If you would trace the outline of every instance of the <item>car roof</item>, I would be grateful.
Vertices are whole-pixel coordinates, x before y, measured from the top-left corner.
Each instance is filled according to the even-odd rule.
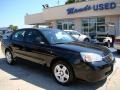
[[[23,28],[16,30],[16,32],[22,30],[36,30],[40,31],[47,30],[45,31],[52,30],[59,30],[59,29],[47,28]]]
[[[17,30],[27,30],[31,29],[36,30],[59,30],[59,29],[47,28],[22,28]]]
[[[66,32],[72,32],[81,33],[79,31],[73,30],[63,30]]]
[[[74,32],[78,32],[80,31],[74,30],[63,30],[66,31]]]
[[[63,30],[66,31],[76,31],[74,30]]]

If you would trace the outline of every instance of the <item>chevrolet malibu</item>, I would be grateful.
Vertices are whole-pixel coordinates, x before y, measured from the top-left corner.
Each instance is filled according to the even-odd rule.
[[[41,29],[25,28],[27,29],[21,29],[16,31],[10,35],[7,39],[3,39],[1,45],[3,53],[5,54],[7,63],[12,65],[13,64],[15,63],[17,57],[34,62],[40,64],[45,65],[50,68],[56,81],[61,84],[63,85],[67,85],[68,84],[76,79],[81,79],[90,82],[96,82],[105,79],[112,73],[115,59],[113,55],[108,48],[101,46],[96,45],[85,42],[77,42],[79,41],[72,38],[72,37],[63,31],[56,29],[51,29],[47,28]]]

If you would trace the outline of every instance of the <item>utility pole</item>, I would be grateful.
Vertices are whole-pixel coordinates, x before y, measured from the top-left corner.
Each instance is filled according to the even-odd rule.
[[[59,4],[59,0],[58,1],[58,6]]]

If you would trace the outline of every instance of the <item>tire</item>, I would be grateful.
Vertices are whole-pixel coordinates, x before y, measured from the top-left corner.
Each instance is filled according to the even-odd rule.
[[[5,53],[7,63],[11,65],[12,65],[16,62],[15,61],[13,58],[12,52],[9,50],[8,49]]]
[[[89,42],[91,41],[87,38],[83,40],[85,41],[83,42]]]
[[[117,50],[117,53],[120,53],[120,50]]]
[[[110,41],[106,42],[105,44],[109,49],[111,46],[111,45]]]
[[[74,79],[74,75],[73,70],[70,65],[65,62],[61,61],[58,61],[54,63],[52,67],[52,72],[56,81],[60,84],[63,85],[67,85],[71,83]]]

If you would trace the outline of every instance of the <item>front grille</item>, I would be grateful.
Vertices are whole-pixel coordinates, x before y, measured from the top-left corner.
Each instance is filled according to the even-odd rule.
[[[106,56],[102,58],[105,60],[105,61],[110,63],[111,62],[114,60],[114,57],[112,53],[110,53]]]

